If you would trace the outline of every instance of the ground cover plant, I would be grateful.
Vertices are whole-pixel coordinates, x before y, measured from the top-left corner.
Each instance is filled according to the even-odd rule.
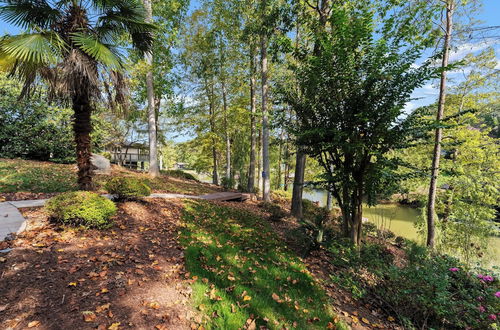
[[[9,199],[32,199],[43,198],[45,194],[49,194],[78,190],[77,183],[76,166],[67,164],[57,164],[50,162],[45,162],[17,159],[0,159],[0,195],[3,195]],[[219,188],[189,180],[173,179],[168,176],[163,175],[156,178],[151,178],[147,174],[119,167],[113,166],[111,175],[97,175],[95,178],[96,190],[105,193],[104,186],[112,177],[134,177],[139,179],[146,183],[154,192],[166,192],[196,195],[206,194],[219,191]],[[37,196],[41,194],[42,197]]]
[[[267,222],[248,211],[200,201],[188,201],[182,216],[186,227],[182,230],[181,241],[185,248],[186,266],[192,278],[196,280],[193,284],[193,298],[196,307],[205,314],[212,316],[207,327],[212,328],[233,329],[252,324],[273,329],[289,328],[308,329],[325,329],[328,325],[333,326],[333,315],[326,296],[298,258],[282,244]]]

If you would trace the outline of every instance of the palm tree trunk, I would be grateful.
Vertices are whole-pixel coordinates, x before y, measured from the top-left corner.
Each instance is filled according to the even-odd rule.
[[[148,70],[146,74],[146,83],[148,106],[148,124],[149,146],[149,173],[152,177],[156,177],[160,175],[158,164],[157,135],[157,133],[155,103],[154,92],[154,85],[152,67],[153,58],[151,50],[145,54],[145,60],[148,67]],[[146,22],[152,22],[152,11],[151,0],[143,0],[146,11]]]
[[[255,63],[255,47],[252,46],[250,53],[250,77],[251,119],[250,133],[251,137],[250,159],[248,179],[248,183],[247,188],[248,192],[255,192],[255,181],[256,159],[256,143],[257,145],[256,136],[256,91],[255,70],[256,72]]]
[[[438,126],[435,132],[435,141],[434,145],[432,165],[427,207],[427,246],[433,248],[435,244],[435,202],[437,191],[437,181],[439,173],[439,169],[441,150],[442,130],[439,126],[444,115],[444,110],[446,98],[446,89],[447,73],[444,69],[441,74],[438,108],[436,119]],[[442,68],[446,68],[448,66],[450,45],[453,23],[452,21],[454,9],[454,0],[448,0],[446,4],[445,39],[444,43],[442,64]]]
[[[269,128],[267,103],[268,93],[268,74],[267,51],[267,36],[263,33],[261,36],[261,66],[262,74],[261,78],[262,90],[262,124],[263,136],[262,140],[263,154],[263,170],[262,174],[263,182],[263,201],[270,202],[270,170],[269,147]],[[264,2],[264,9],[265,7],[265,0]]]
[[[76,145],[76,156],[78,171],[78,186],[80,190],[91,190],[94,188],[92,183],[93,169],[91,162],[91,136],[90,136],[92,129],[91,119],[92,107],[89,94],[88,93],[88,88],[82,88],[76,92],[72,100],[72,105],[74,113],[74,121],[73,126]]]
[[[296,164],[294,178],[291,207],[291,215],[299,219],[302,218],[303,213],[302,210],[302,196],[303,192],[304,178],[306,162],[306,156],[298,146],[296,154]]]

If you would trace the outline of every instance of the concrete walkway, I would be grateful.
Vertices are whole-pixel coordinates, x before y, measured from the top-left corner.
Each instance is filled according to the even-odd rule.
[[[0,203],[0,241],[2,241],[11,233],[20,233],[26,229],[26,220],[19,211],[18,208],[39,207],[43,206],[48,199],[41,199],[39,200],[34,200],[12,201]],[[168,193],[154,193],[146,198],[183,199],[195,199],[218,200],[220,197],[221,193],[217,193],[198,196]],[[240,193],[224,193],[227,198],[230,195],[241,198],[242,194]],[[113,196],[105,193],[104,197],[111,199]],[[232,200],[230,198],[224,200]]]

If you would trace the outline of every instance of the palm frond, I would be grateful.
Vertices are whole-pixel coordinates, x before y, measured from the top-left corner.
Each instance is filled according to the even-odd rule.
[[[1,52],[17,61],[45,64],[52,63],[58,59],[65,44],[58,34],[51,32],[43,32],[39,33],[24,34],[13,36],[5,36],[0,41],[0,48]]]
[[[61,18],[61,13],[58,9],[53,8],[44,0],[0,0],[0,3],[4,3],[5,5],[0,6],[0,18],[3,18],[7,22],[25,29],[30,27],[35,26],[41,29],[47,29]]]
[[[71,40],[85,53],[96,60],[96,61],[113,70],[119,70],[123,68],[123,62],[119,54],[113,50],[110,46],[102,43],[93,36],[88,34],[80,33],[73,33],[71,36]]]
[[[110,31],[122,33],[127,31],[131,36],[133,46],[142,53],[149,51],[151,49],[153,41],[153,36],[152,32],[156,29],[156,25],[145,22],[146,13],[142,2],[138,1],[128,1],[102,0],[100,2],[106,3],[108,6],[99,19],[95,31],[101,36],[105,36],[109,35]]]

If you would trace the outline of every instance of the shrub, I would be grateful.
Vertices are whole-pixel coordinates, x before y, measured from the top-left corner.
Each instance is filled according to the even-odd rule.
[[[292,198],[292,193],[291,191],[279,190],[275,190],[271,192],[271,199],[276,202],[281,204],[281,203],[285,204],[290,202]]]
[[[398,314],[403,322],[421,328],[461,328],[484,329],[499,325],[497,314],[500,310],[500,297],[495,297],[500,288],[498,280],[492,276],[474,275],[467,271],[459,264],[458,260],[447,256],[436,256],[429,254],[421,247],[411,244],[407,250],[409,263],[405,268],[390,267],[385,273],[385,280],[374,288],[374,293],[380,297],[384,297],[383,303]]]
[[[181,179],[196,181],[200,181],[198,179],[191,174],[183,171],[181,170],[165,170],[161,172],[168,176]]]
[[[286,217],[287,213],[277,204],[269,202],[264,202],[259,205],[267,212],[270,213],[269,218],[270,221],[276,222],[281,220],[285,217]]]
[[[105,187],[109,193],[115,195],[117,200],[131,200],[136,199],[147,196],[151,195],[151,188],[146,184],[140,180],[136,178],[128,177],[115,177],[110,180],[106,183]]]
[[[95,193],[82,191],[63,193],[50,199],[46,204],[45,208],[51,220],[61,224],[82,226],[88,228],[104,228],[109,227],[110,223],[109,219],[116,213],[116,207],[114,203],[106,198]]]

